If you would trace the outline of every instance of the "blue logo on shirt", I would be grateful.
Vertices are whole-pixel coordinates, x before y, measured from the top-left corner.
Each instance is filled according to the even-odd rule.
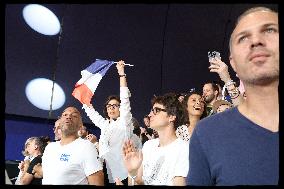
[[[70,155],[66,154],[62,154],[60,158],[60,161],[67,161],[68,162]]]

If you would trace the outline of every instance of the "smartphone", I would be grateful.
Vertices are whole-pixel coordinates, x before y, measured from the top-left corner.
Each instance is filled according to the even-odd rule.
[[[208,55],[209,61],[210,63],[211,59],[215,58],[220,59],[221,59],[220,53],[216,51],[210,52],[209,50]]]

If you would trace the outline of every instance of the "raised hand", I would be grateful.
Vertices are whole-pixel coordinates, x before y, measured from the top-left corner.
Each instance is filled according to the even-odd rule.
[[[140,149],[139,151],[135,148],[133,142],[130,140],[126,140],[123,146],[123,153],[124,163],[128,172],[131,176],[133,176],[137,175],[138,170],[142,163],[143,157],[142,152]]]
[[[226,83],[231,80],[228,70],[228,66],[223,62],[219,59],[217,58],[213,58],[211,59],[210,60],[210,64],[209,68],[210,72],[214,72],[218,73],[219,76],[221,80],[225,83]]]
[[[125,74],[124,69],[124,65],[125,67],[124,62],[125,61],[120,60],[116,65],[117,71],[118,69],[118,74],[120,75],[124,75]]]

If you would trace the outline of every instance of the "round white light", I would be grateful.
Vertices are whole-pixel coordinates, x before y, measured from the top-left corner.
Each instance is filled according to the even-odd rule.
[[[40,109],[45,110],[50,110],[51,97],[52,93],[52,89],[53,81],[43,78],[38,78],[30,81],[27,85],[25,91],[27,97],[30,102],[35,106]],[[65,101],[65,94],[61,87],[56,83],[54,83],[54,89],[52,105],[52,110],[54,110],[58,109],[64,105]]]
[[[29,26],[36,31],[42,34],[47,35],[55,35],[59,33],[60,29],[60,23],[56,15],[51,11],[47,8],[41,5],[35,4],[29,4],[24,7],[23,11],[23,15],[24,19]]]

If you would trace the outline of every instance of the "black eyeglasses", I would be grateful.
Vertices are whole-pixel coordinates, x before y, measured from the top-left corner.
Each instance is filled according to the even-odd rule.
[[[152,111],[154,115],[155,115],[161,111],[167,112],[166,111],[166,109],[161,109],[163,108],[154,107],[156,108],[152,108],[151,111],[151,113]]]
[[[112,107],[113,108],[117,108],[121,105],[117,104],[107,104],[106,107],[108,109]]]

